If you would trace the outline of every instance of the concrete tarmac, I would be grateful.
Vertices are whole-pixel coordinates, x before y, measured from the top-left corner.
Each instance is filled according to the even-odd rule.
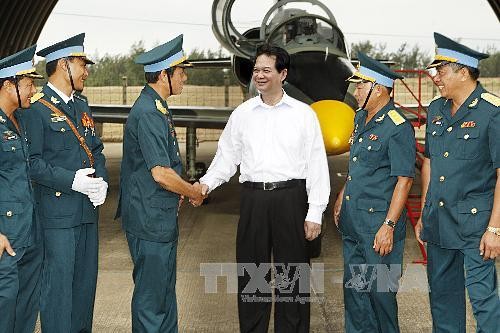
[[[179,224],[180,234],[178,248],[177,273],[177,297],[180,332],[239,332],[234,276],[219,276],[215,282],[207,277],[206,269],[230,266],[235,260],[235,245],[236,231],[239,215],[239,186],[236,175],[231,181],[212,192],[209,203],[195,209],[185,202],[180,213]],[[105,143],[105,152],[110,178],[110,192],[105,203],[100,210],[100,236],[99,273],[94,315],[94,333],[131,332],[130,302],[133,290],[132,265],[124,234],[118,221],[113,220],[116,211],[120,165],[122,153],[121,143]],[[317,272],[312,294],[311,319],[311,332],[343,332],[343,319],[344,311],[342,285],[343,270],[341,241],[340,236],[331,219],[331,209],[329,204],[323,223],[322,255],[313,260],[313,264],[322,265],[324,269]],[[427,289],[425,265],[411,263],[422,258],[411,226],[407,232],[401,290],[398,295],[401,332],[431,332],[431,320]],[[342,185],[347,167],[348,154],[329,157],[329,163],[332,187],[331,204]],[[197,160],[209,164],[216,149],[216,142],[204,142],[197,149]],[[467,314],[467,332],[475,332],[474,320],[468,303]],[[272,318],[269,331],[274,332]],[[413,190],[418,191],[418,180]]]

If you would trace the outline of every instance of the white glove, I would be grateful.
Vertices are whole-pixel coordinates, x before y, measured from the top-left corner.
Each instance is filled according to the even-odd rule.
[[[102,205],[105,201],[107,194],[108,185],[104,180],[100,185],[99,191],[94,193],[90,193],[88,196],[91,202],[93,203],[94,207],[96,207]]]
[[[98,178],[87,177],[96,171],[92,168],[86,168],[84,169],[80,169],[76,171],[74,179],[72,185],[72,190],[79,192],[88,196],[89,194],[93,193],[97,193],[104,182],[102,177]]]

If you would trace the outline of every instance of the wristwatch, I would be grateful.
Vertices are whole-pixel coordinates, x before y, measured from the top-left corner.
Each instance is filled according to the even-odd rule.
[[[396,224],[396,223],[389,219],[387,219],[382,223],[385,224],[391,227],[391,228],[395,228]]]
[[[488,231],[498,236],[500,236],[500,227],[494,227],[488,226],[487,228],[487,232]]]

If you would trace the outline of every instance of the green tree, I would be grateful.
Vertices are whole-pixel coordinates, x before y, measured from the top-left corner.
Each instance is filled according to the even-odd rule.
[[[420,69],[425,68],[426,65],[430,63],[431,59],[427,52],[422,51],[418,45],[414,45],[410,50],[408,42],[402,43],[396,52],[386,52],[386,44],[380,43],[375,45],[370,41],[362,41],[351,45],[352,50],[351,54],[353,58],[356,58],[359,51],[363,52],[373,58],[380,60],[386,60],[395,62],[395,68],[402,69]]]
[[[188,71],[188,84],[193,85],[224,86],[224,73],[223,69],[219,68],[194,68]],[[220,48],[218,51],[206,50],[201,50],[195,49],[189,54],[188,59],[191,60],[204,60],[217,59],[225,57],[225,56]],[[230,71],[229,76],[230,81],[229,84],[232,85],[237,85],[237,83],[233,73]]]
[[[500,52],[496,50],[495,46],[488,46],[483,52],[491,55],[486,59],[480,61],[479,69],[482,77],[500,77]]]

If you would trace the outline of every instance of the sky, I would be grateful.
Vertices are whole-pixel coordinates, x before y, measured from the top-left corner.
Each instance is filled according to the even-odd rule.
[[[212,0],[149,0],[135,1],[113,0],[87,0],[83,1],[59,0],[42,31],[38,41],[39,49],[82,32],[86,32],[85,51],[94,56],[127,54],[134,43],[143,40],[146,50],[165,42],[181,33],[184,33],[184,49],[188,53],[194,49],[203,50],[218,50],[220,46],[212,32],[211,23]],[[434,49],[433,32],[437,31],[454,39],[460,38],[461,42],[475,49],[483,50],[488,46],[493,46],[500,51],[500,25],[487,0],[323,0],[322,2],[332,11],[349,44],[369,39],[374,44],[384,43],[387,51],[394,51],[405,41],[411,46],[417,45],[431,54]],[[234,2],[232,19],[237,29],[242,32],[250,28],[260,26],[263,16],[275,1],[269,0],[240,0]]]

